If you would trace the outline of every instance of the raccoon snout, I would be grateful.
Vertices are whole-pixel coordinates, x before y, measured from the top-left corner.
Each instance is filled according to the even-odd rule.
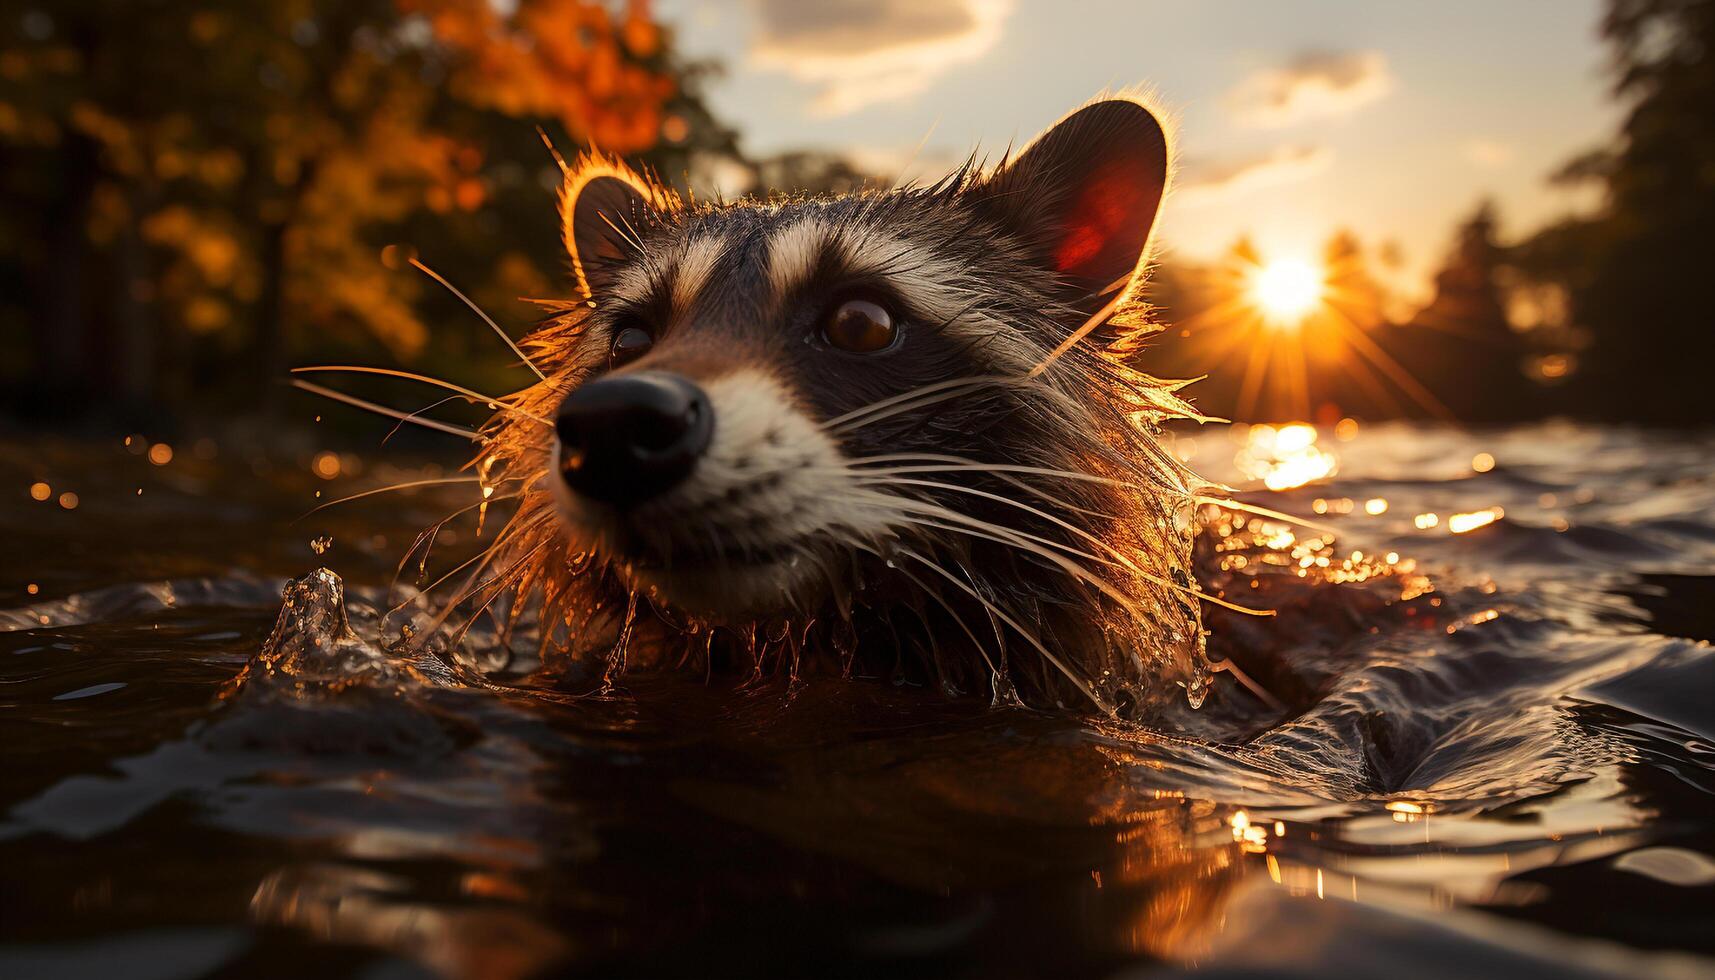
[[[560,444],[561,474],[571,490],[584,497],[621,507],[642,502],[676,487],[688,477],[711,444],[714,420],[712,405],[704,390],[683,376],[656,370],[598,378],[582,385],[569,394],[556,414],[555,427]]]

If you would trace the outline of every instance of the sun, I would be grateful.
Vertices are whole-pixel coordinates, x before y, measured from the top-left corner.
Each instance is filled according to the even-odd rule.
[[[1326,288],[1325,272],[1311,263],[1299,259],[1283,258],[1272,260],[1257,268],[1249,283],[1250,298],[1269,325],[1284,329],[1295,329],[1322,302]]]

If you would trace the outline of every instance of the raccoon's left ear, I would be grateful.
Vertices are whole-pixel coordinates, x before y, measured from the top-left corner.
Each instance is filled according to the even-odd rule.
[[[977,200],[1025,243],[1035,260],[1059,276],[1064,285],[1063,302],[1085,317],[1091,316],[1129,286],[1145,255],[1168,175],[1167,136],[1153,114],[1142,105],[1126,98],[1097,102],[1076,111],[1036,139],[1014,160],[971,190]]]
[[[672,194],[614,161],[586,157],[577,168],[568,172],[560,195],[563,235],[579,286],[586,300],[594,300],[602,292],[616,266],[636,257],[643,236],[675,202]]]

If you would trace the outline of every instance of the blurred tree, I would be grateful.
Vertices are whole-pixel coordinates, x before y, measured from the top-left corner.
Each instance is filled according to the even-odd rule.
[[[1705,396],[1710,362],[1715,359],[1715,332],[1709,329],[1708,301],[1702,285],[1708,264],[1708,229],[1715,225],[1715,54],[1715,0],[1609,0],[1600,28],[1611,49],[1615,96],[1630,105],[1615,143],[1571,160],[1554,178],[1563,182],[1597,182],[1605,192],[1604,208],[1592,218],[1564,220],[1520,245],[1516,261],[1536,282],[1557,284],[1570,296],[1573,316],[1589,338],[1590,350],[1563,387],[1563,409],[1578,414],[1670,424],[1715,422],[1715,405]],[[1577,361],[1548,361],[1563,376]]]
[[[892,181],[862,170],[843,155],[812,151],[790,151],[755,161],[753,187],[764,192],[791,193],[813,195],[840,195],[857,191],[867,186],[886,188]]]
[[[1498,220],[1496,207],[1492,201],[1484,201],[1455,229],[1453,245],[1445,262],[1434,278],[1434,297],[1416,319],[1419,323],[1443,330],[1470,341],[1490,343],[1499,335],[1509,333],[1498,278],[1504,255],[1497,236]]]
[[[1446,413],[1461,422],[1492,423],[1540,416],[1542,409],[1541,392],[1523,373],[1525,346],[1509,321],[1503,284],[1507,273],[1508,252],[1498,241],[1498,213],[1492,201],[1483,201],[1455,230],[1453,247],[1434,279],[1434,298],[1404,326],[1384,332],[1381,338],[1386,350],[1445,407]],[[1411,405],[1412,414],[1436,414],[1437,405]]]
[[[642,1],[619,7],[591,0],[280,0],[160,0],[143,4],[60,0],[0,19],[0,144],[6,147],[4,218],[0,218],[0,281],[24,287],[0,303],[0,328],[35,358],[0,360],[10,377],[32,380],[35,405],[125,397],[135,404],[223,401],[241,408],[274,400],[291,359],[336,354],[420,358],[428,339],[421,308],[439,317],[452,307],[426,297],[420,277],[398,270],[410,248],[394,248],[391,270],[382,261],[383,245],[433,241],[432,258],[481,299],[565,291],[552,190],[559,176],[536,134],[538,124],[556,133],[569,154],[585,143],[682,168],[698,153],[735,154],[732,134],[713,121],[695,87],[705,68],[681,64]],[[458,358],[438,340],[428,364]]]

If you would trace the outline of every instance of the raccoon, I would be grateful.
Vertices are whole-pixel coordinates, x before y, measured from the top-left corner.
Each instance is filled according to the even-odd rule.
[[[1211,677],[1190,558],[1194,500],[1201,486],[1159,442],[1163,420],[1199,417],[1173,385],[1145,374],[1133,362],[1150,327],[1137,293],[1170,171],[1169,137],[1153,112],[1136,99],[1111,97],[1080,108],[994,168],[972,161],[940,181],[829,197],[781,196],[728,203],[688,202],[656,180],[596,154],[567,167],[560,209],[578,297],[550,314],[522,349],[544,380],[507,401],[488,424],[477,467],[487,487],[517,486],[518,509],[488,555],[485,607],[504,594],[507,624],[534,619],[550,664],[598,669],[609,687],[624,673],[694,659],[763,675],[829,669],[1039,705],[1128,712],[1177,688],[1198,703]]]

